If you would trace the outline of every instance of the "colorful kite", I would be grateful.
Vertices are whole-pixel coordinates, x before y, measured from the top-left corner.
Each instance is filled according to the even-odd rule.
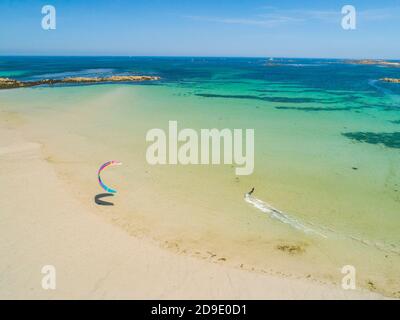
[[[107,167],[109,166],[113,166],[122,165],[122,163],[121,162],[112,160],[105,163],[99,168],[98,173],[98,180],[101,187],[107,192],[112,193],[116,193],[117,191],[105,185],[101,179],[100,173]]]

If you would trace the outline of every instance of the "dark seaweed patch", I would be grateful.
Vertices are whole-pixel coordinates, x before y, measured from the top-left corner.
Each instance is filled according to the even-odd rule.
[[[350,132],[348,133],[342,133],[342,135],[350,139],[355,140],[359,142],[363,142],[373,144],[382,144],[387,147],[392,148],[400,148],[400,132],[386,133],[361,132]]]
[[[311,112],[328,111],[326,112],[333,111],[348,111],[362,109],[366,107],[328,107],[330,108],[324,107],[293,107],[283,106],[279,106],[274,108],[281,110],[295,110],[300,111]]]
[[[281,245],[277,245],[276,248],[277,249],[281,251],[285,252],[291,255],[295,255],[304,253],[306,245],[300,244],[279,244]]]
[[[286,90],[270,89],[258,89],[254,90],[255,92],[264,93],[294,93],[294,91]],[[301,91],[299,92],[303,92],[305,91]]]
[[[321,99],[305,98],[299,98],[277,97],[268,97],[264,96],[246,95],[229,95],[219,94],[201,93],[197,93],[196,96],[204,97],[209,98],[218,98],[241,99],[246,99],[257,100],[273,102],[286,103],[303,103],[320,102],[331,103],[333,102]]]
[[[349,108],[333,108],[315,107],[292,107],[278,106],[280,107],[275,107],[276,109],[283,110],[293,110],[309,112],[322,111],[347,111],[351,109]]]

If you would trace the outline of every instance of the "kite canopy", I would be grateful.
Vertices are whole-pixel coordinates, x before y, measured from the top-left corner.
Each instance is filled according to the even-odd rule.
[[[107,167],[112,166],[122,165],[122,163],[118,161],[113,160],[105,163],[99,168],[98,173],[98,180],[101,187],[107,192],[112,193],[116,193],[117,191],[105,185],[102,180],[100,175],[103,170]]]

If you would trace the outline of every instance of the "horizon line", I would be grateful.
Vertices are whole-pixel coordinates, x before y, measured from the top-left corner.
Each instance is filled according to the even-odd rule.
[[[230,58],[235,59],[233,58],[241,59],[239,58],[256,59],[266,59],[270,58],[277,59],[311,59],[334,60],[391,60],[395,61],[400,60],[400,58],[392,59],[394,58],[377,58],[365,57],[361,58],[347,57],[326,57],[310,56],[306,57],[292,56],[240,56],[208,55],[142,55],[115,54],[108,55],[100,54],[92,54],[94,55],[84,54],[82,55],[76,54],[69,55],[63,54],[2,54],[0,53],[0,57],[63,57],[67,58],[80,57],[105,57],[146,58],[150,57],[151,58]]]

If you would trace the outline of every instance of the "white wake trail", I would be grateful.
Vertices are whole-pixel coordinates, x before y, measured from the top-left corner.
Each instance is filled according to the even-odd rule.
[[[246,193],[245,197],[245,201],[261,211],[268,214],[273,218],[278,220],[286,224],[288,224],[296,229],[306,233],[313,233],[325,238],[327,238],[327,236],[320,232],[312,228],[301,222],[297,219],[275,208],[269,204]]]

